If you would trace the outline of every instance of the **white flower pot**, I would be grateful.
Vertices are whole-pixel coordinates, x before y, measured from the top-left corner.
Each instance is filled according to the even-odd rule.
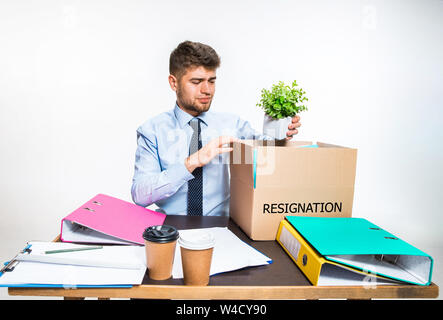
[[[289,117],[281,119],[274,119],[266,114],[264,115],[263,128],[263,134],[272,137],[277,140],[281,140],[286,138],[287,136],[286,134],[288,130],[289,131],[288,127],[292,120],[292,117]]]

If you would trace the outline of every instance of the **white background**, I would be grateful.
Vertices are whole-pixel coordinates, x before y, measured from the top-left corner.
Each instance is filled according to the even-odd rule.
[[[97,193],[104,193],[129,201],[136,145],[136,128],[147,119],[174,106],[176,96],[167,83],[169,54],[181,41],[190,40],[209,44],[220,54],[222,63],[217,73],[217,91],[211,109],[233,112],[250,121],[254,128],[261,130],[263,114],[257,105],[261,89],[281,80],[289,83],[296,79],[309,98],[308,111],[300,115],[302,126],[296,139],[328,142],[358,149],[353,216],[367,219],[434,256],[434,283],[441,279],[443,239],[442,233],[443,159],[443,99],[441,94],[443,75],[443,0],[389,1],[274,1],[96,1],[26,1],[0,0],[0,261],[7,261],[29,240],[52,240],[59,232],[61,219]],[[7,290],[2,288],[0,297],[8,299]]]

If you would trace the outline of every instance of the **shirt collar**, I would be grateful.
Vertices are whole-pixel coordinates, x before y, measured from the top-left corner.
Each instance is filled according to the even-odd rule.
[[[180,128],[182,128],[191,121],[194,117],[180,108],[176,102],[174,109],[174,113],[177,120],[180,126]],[[207,127],[208,123],[210,116],[209,114],[208,116],[208,112],[204,112],[197,116]]]

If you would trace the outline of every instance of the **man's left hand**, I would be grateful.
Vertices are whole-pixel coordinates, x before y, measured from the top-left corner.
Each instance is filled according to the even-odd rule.
[[[298,129],[301,125],[300,121],[299,123],[300,117],[296,115],[292,118],[292,122],[289,124],[287,134],[286,140],[291,140],[293,135],[297,134],[298,132],[297,127]]]

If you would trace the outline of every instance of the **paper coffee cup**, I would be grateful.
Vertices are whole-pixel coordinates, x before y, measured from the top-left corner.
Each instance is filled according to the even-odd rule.
[[[182,262],[182,266],[185,285],[202,286],[207,285],[209,282],[210,269],[211,265],[213,250],[215,243],[215,237],[210,233],[205,231],[195,230],[182,232],[178,241],[180,246]]]
[[[146,259],[149,277],[154,280],[165,280],[171,278],[176,245],[179,234],[175,227],[166,225],[161,225],[157,226],[153,226],[146,229],[143,234],[143,238],[145,239],[145,245]]]

